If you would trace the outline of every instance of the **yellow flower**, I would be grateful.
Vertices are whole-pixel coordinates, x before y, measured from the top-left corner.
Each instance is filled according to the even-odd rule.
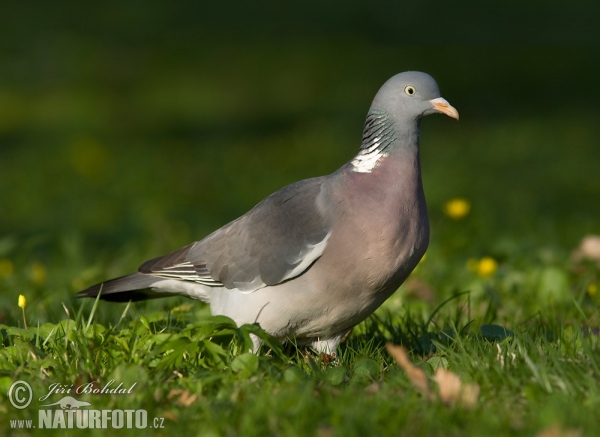
[[[457,220],[464,218],[469,213],[471,206],[470,202],[463,198],[454,198],[447,201],[444,205],[443,210],[446,215],[452,219]]]
[[[13,274],[14,269],[14,265],[13,264],[10,260],[5,258],[6,259],[0,259],[0,277],[8,278],[9,277]]]
[[[36,262],[31,267],[30,274],[32,279],[35,284],[39,285],[43,284],[46,280],[47,272],[45,267],[41,264]]]
[[[493,258],[489,257],[483,257],[479,262],[477,272],[479,276],[484,277],[492,276],[496,271],[498,267],[497,262]]]
[[[587,292],[590,296],[594,296],[597,292],[597,285],[593,283],[591,284],[589,284],[587,288]]]
[[[22,310],[23,320],[25,329],[28,329],[25,312],[26,303],[26,299],[24,295],[19,295],[18,300],[18,305]]]
[[[496,271],[498,267],[497,261],[490,257],[484,257],[478,260],[476,259],[469,259],[467,262],[467,266],[470,270],[475,271],[477,275],[483,278],[492,276]]]

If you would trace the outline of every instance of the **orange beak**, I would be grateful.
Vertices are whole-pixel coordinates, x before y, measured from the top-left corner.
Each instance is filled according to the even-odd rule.
[[[458,120],[459,116],[458,111],[452,106],[444,99],[444,98],[440,97],[435,99],[429,100],[429,101],[437,111],[447,115],[452,118]]]

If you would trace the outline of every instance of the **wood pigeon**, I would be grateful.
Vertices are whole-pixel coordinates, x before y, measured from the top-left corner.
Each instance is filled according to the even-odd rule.
[[[402,284],[424,255],[429,241],[429,224],[420,171],[419,144],[419,120],[428,114],[442,113],[458,120],[458,111],[442,98],[435,79],[425,73],[410,71],[394,75],[378,91],[367,115],[360,149],[355,157],[332,174],[296,182],[281,189],[263,200],[247,213],[204,238],[167,255],[145,262],[135,273],[94,285],[78,293],[78,297],[96,297],[99,293],[102,300],[121,302],[176,295],[182,295],[209,303],[212,314],[229,316],[238,324],[259,323],[263,329],[281,340],[292,339],[326,353],[333,353],[344,335],[354,326],[369,316]]]

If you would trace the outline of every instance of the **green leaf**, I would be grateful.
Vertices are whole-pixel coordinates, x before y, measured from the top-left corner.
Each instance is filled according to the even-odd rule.
[[[14,382],[14,380],[12,377],[4,376],[5,377],[0,377],[0,393],[7,394],[11,386]]]
[[[367,358],[362,358],[357,361],[354,366],[353,373],[353,377],[360,379],[374,379],[377,377],[379,370],[379,366],[375,360]]]
[[[35,352],[32,344],[28,341],[17,337],[14,341],[14,346],[16,355],[14,356],[24,361],[26,361],[27,354],[31,351],[31,352]],[[10,348],[5,348],[8,349]]]
[[[51,323],[45,323],[37,328],[36,326],[36,335],[40,335],[38,336],[43,340],[45,340],[52,332],[55,328],[56,325],[55,325]]]
[[[426,362],[431,366],[434,371],[438,369],[438,368],[447,369],[449,364],[447,359],[442,357],[434,356],[427,360]]]
[[[14,346],[8,346],[1,349],[0,350],[0,356],[3,356],[12,361],[13,359],[17,359],[20,357],[20,353],[18,348]]]
[[[307,379],[308,375],[300,369],[297,367],[293,366],[288,368],[284,371],[283,376],[284,381],[289,383],[301,381]]]
[[[247,378],[253,374],[258,368],[259,361],[258,356],[252,353],[245,353],[238,356],[231,362],[231,368],[234,372],[239,373],[242,377]]]
[[[237,329],[237,326],[233,320],[225,316],[212,316],[186,326],[182,332],[186,333],[190,333],[191,336],[198,341],[212,336],[217,331],[225,329]]]
[[[225,358],[228,357],[228,353],[219,345],[212,342],[208,340],[205,340],[200,343],[203,347],[203,351],[202,352],[204,357],[207,358],[206,362],[208,366],[212,366],[219,367],[225,365]]]
[[[117,385],[121,383],[128,388],[132,386],[135,382],[137,391],[141,389],[145,386],[149,379],[147,370],[143,367],[130,364],[119,364],[107,378],[107,380],[114,379]]]
[[[163,352],[164,354],[156,368],[163,369],[178,368],[183,366],[184,360],[184,356],[186,353],[192,356],[196,356],[198,349],[198,343],[194,342],[190,342],[188,338],[183,337],[163,343],[159,348],[159,352]]]
[[[323,379],[333,385],[338,385],[344,382],[346,376],[347,370],[345,366],[341,366],[339,367],[335,367],[327,369],[327,370],[323,376]]]
[[[32,330],[14,327],[9,327],[6,331],[8,336],[13,336],[23,338],[24,338],[28,340],[34,339],[33,338],[35,334]]]
[[[178,334],[168,333],[159,333],[161,334],[156,334],[153,336],[153,340],[156,344],[160,346],[160,345],[165,344],[178,339],[182,337]]]
[[[139,321],[148,332],[151,332],[150,324],[147,318],[142,315],[139,319]]]
[[[498,325],[491,324],[489,325],[482,325],[480,328],[481,333],[486,340],[495,341],[501,341],[508,337],[512,337],[515,335],[511,331],[503,327]]]

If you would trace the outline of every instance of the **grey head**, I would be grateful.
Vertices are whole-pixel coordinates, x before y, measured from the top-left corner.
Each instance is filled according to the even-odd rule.
[[[413,123],[424,116],[436,113],[443,113],[458,120],[458,112],[441,96],[439,88],[435,80],[429,74],[413,71],[409,71],[397,74],[384,83],[376,95],[370,109],[385,112],[397,122],[409,124]]]
[[[442,113],[458,120],[458,112],[446,100],[441,97],[438,85],[432,77],[422,72],[409,71],[395,75],[386,82],[379,90],[374,99],[366,119],[361,147],[358,154],[350,163],[351,171],[370,174],[381,163],[382,159],[390,154],[400,150],[408,150],[414,153],[418,150],[419,120],[426,115],[437,113]]]

